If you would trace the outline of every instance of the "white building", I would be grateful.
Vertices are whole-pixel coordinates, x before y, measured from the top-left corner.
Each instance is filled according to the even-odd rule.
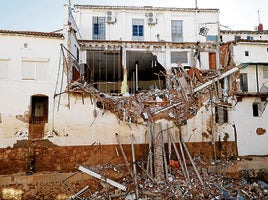
[[[35,132],[34,124],[39,124],[40,121],[48,122],[52,117],[51,113],[53,109],[52,105],[56,78],[57,69],[59,64],[60,48],[60,44],[64,42],[62,34],[56,33],[47,33],[24,31],[6,31],[0,30],[0,43],[2,47],[0,51],[0,89],[1,93],[0,104],[0,132],[1,138],[0,147],[12,146],[16,141],[18,139],[28,138],[28,131]],[[44,129],[44,125],[39,128]]]
[[[93,74],[91,78],[96,82],[123,82],[124,87],[120,88],[120,84],[115,88],[105,85],[97,85],[97,88],[102,91],[132,92],[136,90],[131,82],[136,65],[139,69],[138,75],[140,81],[139,90],[148,90],[150,85],[149,82],[156,78],[151,76],[152,68],[156,71],[163,70],[169,70],[173,67],[177,67],[179,62],[184,66],[198,67],[200,69],[216,69],[219,65],[219,48],[218,44],[219,34],[219,9],[161,8],[149,7],[100,6],[84,5],[74,5],[73,18],[76,24],[72,27],[77,31],[76,35],[81,45],[81,49],[83,56],[80,57],[81,62],[86,63]],[[124,73],[117,68],[123,64]],[[108,64],[110,70],[105,70]],[[123,76],[122,81],[119,76]]]
[[[189,69],[196,67],[211,77],[219,77],[219,9],[213,9],[133,7],[96,6],[74,5],[73,9],[66,6],[66,16],[63,29],[63,35],[54,33],[34,34],[1,31],[1,44],[10,48],[1,51],[1,92],[7,93],[1,100],[1,104],[8,105],[0,109],[1,117],[0,129],[2,138],[0,144],[3,148],[14,145],[19,139],[35,140],[46,138],[54,144],[62,146],[70,146],[89,145],[97,143],[105,144],[117,144],[115,133],[119,133],[122,143],[130,144],[130,134],[134,135],[136,143],[143,144],[148,142],[149,122],[162,122],[162,128],[157,127],[160,132],[163,127],[172,127],[177,142],[179,137],[177,133],[181,130],[183,140],[194,144],[191,150],[203,154],[212,154],[213,146],[215,155],[215,144],[223,142],[226,146],[220,144],[216,153],[228,157],[235,155],[235,136],[233,128],[233,114],[228,112],[232,107],[233,100],[222,94],[221,87],[226,89],[228,80],[235,77],[230,73],[222,76],[206,85],[202,93],[191,94],[190,87],[185,78],[178,76],[177,72],[184,73],[176,70]],[[171,85],[167,84],[167,79],[175,72],[175,76]],[[211,86],[214,92],[209,92],[206,88]],[[169,141],[165,135],[164,142]],[[19,94],[19,102],[15,95]],[[143,96],[143,92],[150,92]],[[198,88],[195,92],[203,90]]]
[[[234,123],[236,126],[238,138],[237,140],[238,144],[238,149],[239,155],[268,155],[268,148],[266,144],[268,137],[267,133],[268,127],[267,123],[268,119],[267,105],[268,99],[268,31],[221,31],[222,38],[226,43],[222,45],[222,61],[223,65],[233,65],[240,66],[240,90],[235,94],[238,102],[233,113],[234,117]]]

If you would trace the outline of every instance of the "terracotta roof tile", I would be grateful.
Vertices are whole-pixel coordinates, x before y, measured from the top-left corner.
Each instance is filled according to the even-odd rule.
[[[21,35],[38,36],[49,37],[58,38],[62,38],[63,36],[63,34],[61,33],[49,32],[45,32],[29,31],[20,31],[4,30],[0,30],[0,34],[4,34],[17,35]]]

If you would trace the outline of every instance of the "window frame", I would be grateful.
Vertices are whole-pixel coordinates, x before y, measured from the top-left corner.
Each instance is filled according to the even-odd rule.
[[[135,41],[144,41],[144,19],[132,19],[132,40]]]
[[[171,20],[171,36],[172,42],[183,42],[183,20]]]
[[[240,73],[240,90],[243,92],[248,92],[248,77],[247,73]]]
[[[21,77],[22,80],[28,80],[43,81],[47,81],[48,77],[48,72],[49,64],[48,59],[43,59],[41,60],[22,60]],[[29,69],[26,69],[27,68]],[[28,73],[30,74],[27,74]]]
[[[95,16],[93,16],[92,19],[92,39],[95,40],[105,40],[106,38],[106,28],[105,17]]]

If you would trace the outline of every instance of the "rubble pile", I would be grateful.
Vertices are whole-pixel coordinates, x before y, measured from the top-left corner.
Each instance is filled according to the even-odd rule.
[[[119,189],[114,185],[104,181],[108,179],[106,176],[101,176],[103,180],[99,180],[99,190],[91,191],[89,197],[85,194],[75,198],[68,198],[71,199],[79,199],[83,200],[96,199],[122,199],[126,200],[143,199],[154,199],[158,200],[167,199],[199,199],[222,200],[244,200],[249,199],[253,200],[268,199],[268,184],[264,181],[260,180],[251,181],[244,178],[233,178],[226,175],[209,174],[206,166],[208,166],[209,162],[197,160],[196,165],[199,171],[204,184],[204,185],[201,184],[193,168],[189,166],[188,171],[190,176],[189,180],[185,179],[181,171],[181,168],[174,168],[174,166],[170,166],[170,172],[168,175],[166,180],[157,180],[148,175],[148,173],[141,167],[135,178],[137,179],[137,183],[135,184],[133,179],[129,173],[126,173],[125,167],[123,165],[117,166],[107,164],[104,168],[100,166],[96,167],[90,167],[92,170],[109,175],[105,170],[110,169],[114,170],[113,178],[117,180],[118,184],[128,187],[126,191],[124,191]],[[142,166],[142,163],[137,163],[138,166]]]
[[[77,93],[78,92],[89,94],[91,98],[94,98],[95,103],[98,108],[110,111],[115,114],[118,120],[140,124],[150,121],[151,122],[161,119],[166,119],[172,121],[177,124],[184,124],[187,119],[195,115],[200,106],[202,99],[197,98],[203,94],[194,93],[192,89],[210,80],[217,78],[220,74],[218,71],[212,70],[201,71],[195,68],[186,71],[181,67],[173,68],[171,73],[166,75],[166,89],[161,90],[155,87],[154,87],[149,91],[135,94],[113,95],[111,94],[101,93],[96,89],[94,88],[94,84],[83,84],[79,82],[72,82],[69,87],[69,92]]]

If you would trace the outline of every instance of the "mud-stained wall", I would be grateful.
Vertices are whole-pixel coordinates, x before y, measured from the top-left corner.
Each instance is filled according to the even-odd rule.
[[[16,144],[14,148],[10,148],[0,149],[0,175],[7,174],[25,173],[52,172],[69,172],[76,171],[76,169],[79,165],[92,166],[110,164],[121,164],[125,163],[124,158],[121,153],[119,145],[107,145],[95,144],[88,146],[57,146],[46,140],[32,142],[26,141],[21,141]],[[201,156],[207,158],[214,158],[215,154],[219,158],[226,159],[230,159],[234,157],[235,153],[235,146],[234,142],[216,142],[214,147],[213,143],[206,142],[208,143],[186,143],[192,156],[195,157]],[[147,162],[148,144],[135,145],[135,157],[138,162],[142,161]],[[132,159],[131,145],[122,145],[128,160],[131,161]],[[174,158],[177,159],[174,149],[172,152]],[[167,149],[167,143],[166,145],[166,151]]]

